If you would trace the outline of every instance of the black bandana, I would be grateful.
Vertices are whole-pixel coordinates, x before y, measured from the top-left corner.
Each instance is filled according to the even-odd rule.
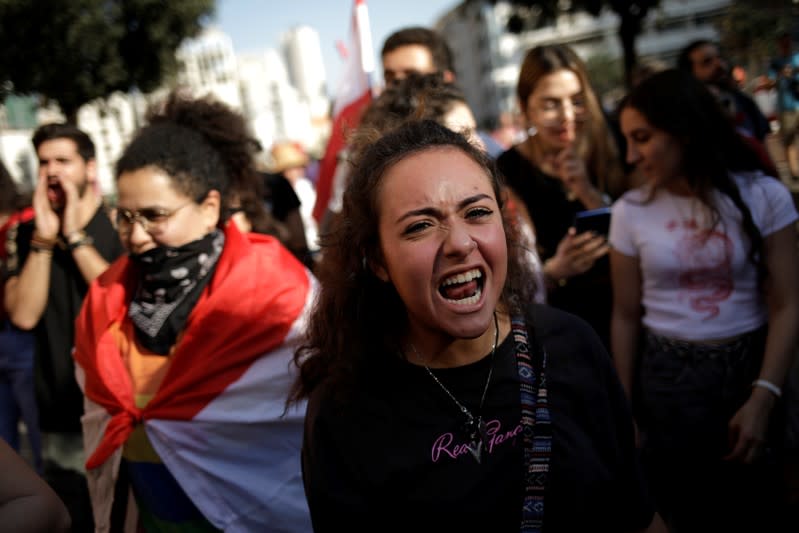
[[[157,247],[141,254],[131,255],[131,260],[140,267],[141,277],[140,285],[129,307],[128,315],[133,322],[137,340],[146,348],[157,354],[167,355],[175,343],[203,289],[211,277],[224,245],[224,234],[218,229],[201,238],[180,247]]]

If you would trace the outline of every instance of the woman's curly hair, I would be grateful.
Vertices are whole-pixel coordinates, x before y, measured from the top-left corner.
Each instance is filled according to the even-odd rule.
[[[368,362],[377,358],[394,357],[400,352],[401,340],[407,328],[406,308],[393,286],[380,280],[370,266],[380,264],[382,259],[378,232],[379,212],[378,199],[384,176],[400,161],[424,151],[446,149],[460,151],[482,168],[490,181],[500,207],[503,203],[501,176],[489,156],[469,142],[464,136],[430,120],[408,122],[377,138],[369,131],[361,131],[365,148],[358,159],[354,160],[351,181],[345,193],[342,214],[329,234],[324,235],[322,240],[323,254],[317,273],[321,289],[312,313],[305,343],[296,351],[295,360],[300,367],[300,376],[293,388],[290,401],[296,401],[306,397],[325,380],[341,392],[346,393],[354,376],[364,370]],[[524,252],[512,226],[503,219],[508,247],[508,273],[500,302],[510,313],[525,313],[533,299],[531,276],[522,257]]]
[[[200,202],[212,190],[218,190],[226,207],[230,191],[250,189],[257,180],[254,158],[259,143],[252,135],[243,116],[222,103],[210,97],[192,98],[173,91],[162,105],[151,108],[147,116],[148,124],[139,130],[118,161],[116,167],[116,176],[150,166],[159,168],[170,176],[176,189]]]

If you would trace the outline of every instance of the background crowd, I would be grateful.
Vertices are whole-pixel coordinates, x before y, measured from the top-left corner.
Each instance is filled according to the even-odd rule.
[[[616,108],[604,109],[581,59],[566,45],[534,46],[522,61],[516,91],[523,128],[506,143],[478,130],[443,38],[427,28],[401,28],[385,41],[381,53],[386,86],[364,111],[340,155],[327,211],[316,221],[312,160],[293,142],[262,148],[240,114],[213,100],[175,92],[155,106],[115,165],[116,203],[108,206],[99,193],[93,142],[73,124],[43,124],[32,138],[40,166],[36,188],[25,196],[0,165],[0,230],[3,304],[0,320],[0,461],[16,474],[0,481],[0,529],[12,531],[333,531],[341,528],[407,530],[424,515],[430,528],[506,531],[795,531],[799,524],[799,381],[796,359],[799,292],[795,199],[780,178],[767,138],[776,131],[791,175],[799,178],[799,60],[790,36],[782,34],[765,83],[777,90],[777,115],[772,122],[738,84],[715,42],[687,42],[675,65],[644,64]]]

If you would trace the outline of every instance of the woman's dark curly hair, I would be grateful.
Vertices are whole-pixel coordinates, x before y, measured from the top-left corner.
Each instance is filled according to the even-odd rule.
[[[730,198],[742,216],[742,227],[750,242],[749,260],[756,267],[761,283],[766,275],[762,257],[763,237],[754,222],[752,215],[729,171],[749,171],[761,169],[761,162],[757,155],[736,130],[717,99],[704,85],[689,74],[675,69],[669,69],[655,74],[643,81],[624,98],[620,105],[620,112],[627,108],[637,110],[652,127],[664,131],[678,141],[682,149],[682,170],[694,194],[711,211],[714,226],[720,219],[720,213],[712,198],[713,191],[718,190]],[[652,190],[649,200],[653,198],[656,191]]]
[[[227,206],[230,192],[249,188],[258,180],[253,159],[259,144],[250,132],[244,117],[224,104],[209,97],[194,99],[173,91],[164,103],[149,110],[147,118],[148,124],[137,133],[118,161],[116,167],[116,176],[150,166],[157,167],[171,177],[173,184],[177,190],[200,203],[212,189],[220,192],[223,206]],[[223,209],[220,218],[220,225],[224,223],[227,211]]]
[[[293,388],[290,402],[307,397],[324,380],[345,394],[352,379],[377,357],[396,357],[400,352],[401,341],[407,327],[406,308],[393,286],[377,278],[370,265],[382,263],[378,230],[379,212],[378,199],[384,177],[397,163],[417,153],[435,149],[459,150],[481,167],[490,181],[499,205],[503,206],[501,177],[492,159],[462,136],[433,121],[409,121],[364,145],[368,146],[355,161],[350,183],[345,193],[342,213],[331,232],[322,238],[323,253],[318,275],[321,289],[311,317],[306,341],[296,352],[295,359],[300,368],[300,376]],[[512,314],[527,313],[533,300],[533,280],[522,257],[523,251],[511,225],[503,218],[508,248],[508,274],[500,300],[501,306]],[[361,135],[374,135],[362,130]]]

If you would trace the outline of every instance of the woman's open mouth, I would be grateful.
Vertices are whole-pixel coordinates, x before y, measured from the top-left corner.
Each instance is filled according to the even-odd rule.
[[[479,269],[476,268],[469,271],[451,276],[445,279],[438,288],[439,293],[449,302],[458,305],[468,305],[477,303],[480,299],[485,281],[483,274]]]

